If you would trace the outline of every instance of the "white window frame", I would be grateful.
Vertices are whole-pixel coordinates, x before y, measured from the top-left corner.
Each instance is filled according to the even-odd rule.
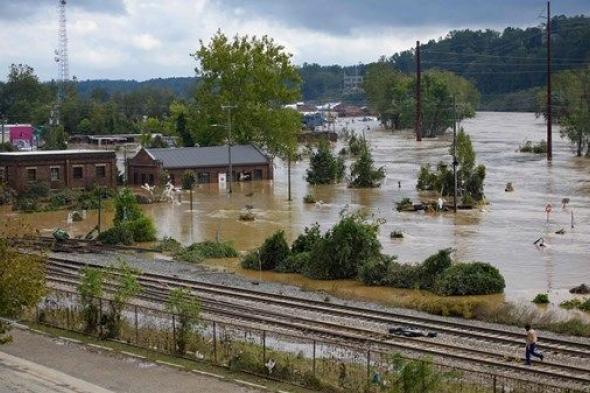
[[[50,166],[50,181],[52,182],[56,182],[61,180],[61,167],[59,166]],[[53,170],[56,169],[57,171],[57,177],[55,180],[53,177]]]

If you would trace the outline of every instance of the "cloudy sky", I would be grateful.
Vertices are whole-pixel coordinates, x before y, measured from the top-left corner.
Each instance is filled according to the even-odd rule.
[[[426,40],[443,36],[450,30],[465,28],[490,28],[501,29],[506,26],[534,26],[542,22],[546,2],[542,0],[68,0],[67,10],[70,63],[70,73],[81,79],[132,79],[143,80],[156,77],[193,76],[195,63],[189,54],[197,48],[199,39],[206,41],[219,29],[228,34],[269,35],[289,50],[297,64],[308,62],[349,65],[373,60],[413,46],[416,40]],[[0,0],[0,79],[5,79],[10,63],[25,63],[33,66],[43,81],[54,78],[57,73],[52,51],[57,47],[57,0]],[[590,0],[553,0],[552,7],[554,14],[590,14]]]

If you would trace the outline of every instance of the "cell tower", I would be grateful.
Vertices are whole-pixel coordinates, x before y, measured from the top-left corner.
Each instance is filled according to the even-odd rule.
[[[58,69],[58,75],[57,79],[58,85],[58,102],[62,103],[65,95],[65,85],[69,79],[68,42],[66,24],[66,0],[58,0],[58,17],[59,21],[58,36],[58,47],[55,51],[55,59]]]

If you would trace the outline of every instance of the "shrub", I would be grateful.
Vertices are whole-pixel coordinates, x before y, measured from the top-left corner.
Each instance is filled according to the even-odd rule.
[[[275,271],[283,273],[301,273],[309,262],[311,256],[311,252],[303,251],[305,252],[294,253],[290,254],[282,263],[277,264]]]
[[[440,250],[435,254],[425,259],[417,268],[417,275],[419,278],[419,283],[416,285],[421,289],[433,290],[436,279],[443,274],[444,271],[451,267],[452,261],[450,256],[452,249],[448,248],[446,249]]]
[[[118,225],[100,233],[98,237],[98,240],[105,244],[114,245],[120,244],[129,245],[133,244],[134,241],[133,234],[128,226],[124,225]]]
[[[569,310],[574,309],[579,307],[582,303],[583,302],[579,299],[569,299],[571,300],[567,300],[560,303],[560,307]]]
[[[211,241],[207,240],[199,243],[194,243],[187,247],[187,250],[192,251],[196,251],[200,253],[205,258],[225,258],[238,257],[239,255],[238,251],[236,250],[231,242],[225,242]]]
[[[351,187],[360,188],[372,188],[380,186],[380,182],[385,176],[385,171],[383,167],[377,168],[374,167],[374,162],[367,142],[363,139],[361,142],[361,149],[360,154],[356,162],[351,165],[351,174],[352,180],[350,184]]]
[[[524,144],[525,145],[523,145],[519,147],[519,151],[525,153],[543,154],[547,153],[547,142],[543,140],[538,143],[534,144],[532,141],[526,140]]]
[[[383,286],[388,284],[388,278],[394,264],[400,265],[395,262],[395,257],[391,256],[379,255],[378,257],[370,258],[364,261],[364,263],[359,267],[358,276],[360,281],[367,285]]]
[[[435,292],[441,295],[480,295],[497,293],[501,293],[505,287],[505,282],[503,277],[498,270],[498,269],[486,263],[478,262],[470,263],[459,263],[445,270],[441,276],[436,281],[434,287]]]
[[[174,258],[175,260],[180,261],[191,263],[198,263],[202,262],[205,258],[201,252],[197,249],[182,248],[182,249],[175,253]]]
[[[259,268],[259,249],[254,249],[256,250],[252,250],[242,257],[242,258],[240,262],[241,267],[245,269],[258,270]]]
[[[303,198],[304,203],[308,204],[312,204],[316,203],[316,200],[312,194],[308,193]]]
[[[156,240],[156,229],[154,224],[152,220],[148,217],[142,216],[142,217],[124,224],[125,227],[126,225],[132,234],[134,242],[147,242]]]
[[[192,189],[194,184],[196,180],[193,172],[191,171],[187,171],[183,173],[182,178],[182,189],[187,190],[188,190]]]
[[[161,252],[174,253],[172,254],[179,252],[183,248],[180,242],[179,242],[175,239],[171,237],[164,237],[163,239],[159,241],[157,246],[153,248],[157,251]]]
[[[304,232],[297,237],[293,243],[291,248],[291,252],[293,253],[308,252],[312,250],[316,242],[322,237],[319,224],[315,223],[310,227],[305,227]]]
[[[413,203],[411,199],[406,197],[401,200],[401,201],[396,203],[396,210],[399,211],[407,210],[412,209],[413,211]]]
[[[549,304],[549,298],[548,294],[544,293],[538,293],[532,301],[533,303],[538,304]]]
[[[310,158],[310,167],[307,171],[306,181],[311,184],[329,184],[341,179],[341,176],[344,171],[344,160],[338,160],[332,153],[329,142],[323,138],[319,144],[317,151],[313,153]]]
[[[260,249],[260,261],[262,270],[273,270],[278,264],[283,264],[290,253],[290,249],[286,240],[284,231],[280,230],[273,234],[273,235],[266,239]]]
[[[33,182],[28,185],[26,192],[23,194],[30,198],[45,198],[49,196],[49,187],[46,183],[40,182]]]
[[[348,142],[349,148],[350,153],[355,156],[359,155],[361,151],[362,147],[362,143],[361,139],[356,136],[357,135],[353,133],[350,138]]]
[[[368,259],[378,257],[380,253],[381,245],[377,237],[380,224],[369,222],[363,214],[356,213],[354,214],[344,214],[338,223],[331,228],[324,236],[316,242],[311,252],[310,263],[306,265],[303,273],[310,278],[323,279],[339,279],[356,277],[360,266]]]

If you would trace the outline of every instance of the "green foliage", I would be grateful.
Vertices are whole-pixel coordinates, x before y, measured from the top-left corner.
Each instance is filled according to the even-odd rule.
[[[255,143],[265,147],[274,152],[280,152],[284,146],[291,145],[300,129],[300,116],[295,110],[284,108],[285,104],[294,102],[299,98],[301,77],[291,62],[291,55],[285,52],[283,47],[267,36],[258,37],[236,36],[230,39],[219,30],[207,45],[200,41],[200,47],[193,55],[199,64],[197,71],[201,79],[194,97],[199,106],[198,111],[194,111],[194,141],[203,146],[221,144],[226,138],[227,130],[221,127],[213,128],[210,124],[225,124],[232,123],[232,139],[238,143]],[[231,116],[223,107],[231,104]]]
[[[581,156],[585,147],[588,147],[586,154],[590,156],[590,67],[573,71],[564,71],[557,74],[555,80],[555,90],[559,98],[557,104],[560,110],[555,114],[561,126],[560,130],[562,137],[567,137],[570,141],[576,145],[577,155]]]
[[[43,138],[45,142],[43,146],[43,150],[62,150],[67,149],[67,143],[68,137],[65,131],[63,126],[58,125],[56,126],[50,126],[44,134]]]
[[[78,293],[80,296],[80,302],[85,324],[84,332],[88,334],[95,334],[99,325],[100,319],[100,299],[103,295],[104,287],[104,271],[100,269],[91,267],[84,267],[81,271],[80,283],[78,287]]]
[[[351,176],[352,178],[350,186],[356,188],[372,188],[381,186],[379,182],[385,177],[385,171],[383,167],[376,169],[374,168],[372,156],[367,142],[364,139],[360,141],[361,146],[359,156],[356,162],[351,165]]]
[[[322,238],[315,242],[311,252],[311,258],[303,272],[307,277],[318,279],[331,279],[352,278],[357,276],[358,269],[366,260],[380,255],[381,244],[378,239],[379,224],[375,222],[369,222],[365,216],[359,213],[348,214],[344,213],[341,217],[339,222],[332,227]]]
[[[119,259],[117,266],[110,266],[107,273],[109,282],[115,285],[116,289],[109,303],[109,310],[106,316],[106,338],[119,338],[122,325],[121,317],[126,303],[131,299],[141,293],[142,289],[137,279],[140,273],[136,270],[131,268],[126,261]]]
[[[348,141],[349,149],[350,153],[354,156],[358,156],[361,152],[364,147],[365,147],[362,140],[361,139],[357,137],[355,133],[353,133],[350,137]]]
[[[0,239],[0,316],[11,318],[18,318],[25,309],[36,305],[43,295],[45,291],[45,271],[44,267],[45,257],[31,254],[22,254],[10,247],[5,239]],[[7,342],[11,339],[7,334],[8,328],[0,321],[0,344]]]
[[[325,139],[322,139],[319,143],[317,150],[310,156],[310,167],[307,171],[306,181],[311,184],[329,184],[334,182],[338,182],[342,179],[345,169],[343,160],[335,157],[331,150],[329,142]]]
[[[291,247],[291,252],[294,254],[311,251],[315,245],[322,237],[319,224],[315,223],[310,227],[305,227],[304,232],[297,237],[293,243]]]
[[[457,183],[458,189],[465,199],[479,201],[484,198],[484,182],[486,174],[486,169],[484,165],[475,165],[476,156],[472,144],[470,136],[461,128],[457,135]],[[437,166],[436,171],[432,171],[429,164],[422,165],[418,174],[417,189],[423,191],[435,191],[440,193],[445,196],[449,196],[454,195],[454,177],[452,169],[445,162],[440,162]],[[450,149],[450,154],[454,154],[452,145]]]
[[[115,215],[112,228],[101,233],[97,239],[106,244],[132,244],[135,242],[147,242],[156,240],[156,229],[154,223],[150,218],[145,216],[140,207],[135,196],[129,188],[123,188],[115,198]]]
[[[203,258],[227,258],[238,257],[239,255],[238,251],[236,250],[231,242],[204,241],[202,242],[194,243],[187,247],[186,246],[186,251],[199,253]]]
[[[532,141],[526,140],[524,144],[518,148],[520,152],[525,153],[543,154],[547,153],[547,142],[543,140],[541,142],[534,144]]]
[[[260,249],[260,254],[261,270],[272,270],[278,265],[283,263],[290,253],[289,245],[286,240],[284,231],[279,230],[265,240]]]
[[[156,251],[167,253],[171,253],[173,254],[179,251],[183,248],[181,243],[179,242],[175,239],[171,237],[164,237],[163,239],[159,241],[157,246],[155,248]]]
[[[533,303],[538,304],[549,304],[549,297],[547,293],[538,293],[532,301]]]
[[[422,132],[425,137],[432,137],[442,134],[453,124],[455,115],[451,104],[454,96],[462,105],[458,106],[457,115],[458,120],[475,116],[475,109],[479,102],[479,93],[472,83],[452,72],[439,70],[430,70],[422,74],[421,86],[422,106]],[[369,66],[364,84],[370,108],[378,113],[384,126],[396,129],[410,128],[415,120],[415,101],[414,94],[416,83],[415,78],[401,73],[394,69],[394,64],[386,59],[382,59],[378,62]]]
[[[284,231],[279,230],[265,240],[261,247],[258,249],[251,251],[241,259],[241,265],[243,268],[250,269],[272,270],[280,265],[284,265],[286,260],[290,254],[290,250],[286,240]]]
[[[9,142],[3,142],[5,143],[0,143],[0,152],[12,152],[16,150],[14,146]]]
[[[316,203],[316,199],[315,198],[312,194],[308,193],[303,198],[303,202],[307,204],[312,204]]]
[[[187,344],[192,332],[199,328],[201,321],[200,313],[201,307],[199,299],[186,288],[175,288],[170,291],[167,301],[166,308],[170,313],[176,316],[175,323],[177,323],[176,332],[176,353],[181,356],[185,354]]]
[[[411,199],[407,197],[404,197],[402,200],[396,203],[396,210],[398,211],[402,211],[412,209],[413,211],[413,203]]]
[[[498,269],[486,263],[478,262],[462,263],[454,265],[447,269],[436,279],[435,286],[435,293],[442,295],[483,295],[497,293],[501,293],[505,287],[505,281]]]
[[[188,190],[192,189],[196,180],[194,173],[195,172],[189,171],[185,171],[182,176],[182,189],[187,190]]]
[[[275,269],[277,272],[286,273],[301,273],[309,263],[311,256],[311,252],[307,251],[301,251],[296,253],[292,252],[288,257],[278,264]]]
[[[389,362],[391,367],[394,371],[390,376],[388,386],[392,386],[387,392],[396,393],[437,393],[443,390],[444,387],[453,376],[453,373],[439,371],[439,369],[435,367],[430,359],[426,359],[412,360],[404,359],[399,355],[394,355]]]
[[[418,275],[420,279],[419,287],[423,289],[433,289],[435,286],[435,281],[444,274],[445,271],[451,267],[452,261],[451,256],[452,249],[448,248],[440,250],[435,254],[425,259],[418,268]]]

